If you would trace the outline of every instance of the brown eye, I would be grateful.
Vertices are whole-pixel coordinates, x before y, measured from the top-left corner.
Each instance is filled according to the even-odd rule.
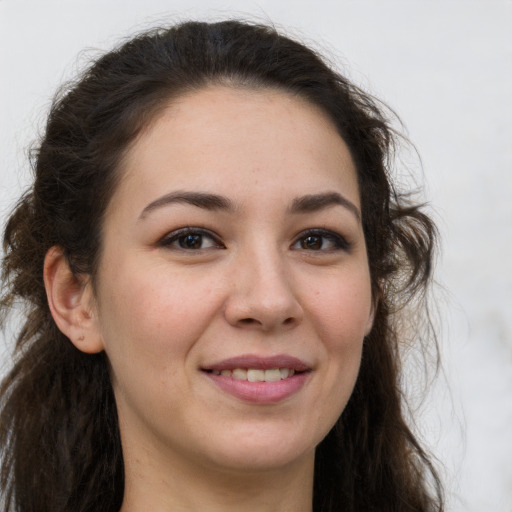
[[[179,237],[177,241],[179,246],[184,249],[201,249],[203,241],[203,235],[197,234],[190,234],[183,236]]]
[[[301,234],[291,248],[295,250],[318,251],[326,251],[347,250],[349,249],[349,245],[343,236],[335,232],[322,229],[315,229],[313,230],[309,230]]]
[[[311,235],[301,239],[301,245],[302,249],[315,250],[319,250],[322,248],[323,240],[322,242],[322,237],[318,236]]]
[[[183,228],[167,234],[158,244],[164,248],[188,251],[197,251],[209,249],[224,248],[224,246],[214,234],[206,230],[199,228]]]

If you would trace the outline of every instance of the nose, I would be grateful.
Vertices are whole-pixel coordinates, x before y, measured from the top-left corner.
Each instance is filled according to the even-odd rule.
[[[234,326],[249,329],[255,329],[267,332],[292,328],[300,323],[303,317],[303,309],[297,295],[291,273],[285,262],[285,256],[263,250],[259,254],[254,251],[237,258],[232,267],[230,294],[225,304],[225,316],[228,322]]]

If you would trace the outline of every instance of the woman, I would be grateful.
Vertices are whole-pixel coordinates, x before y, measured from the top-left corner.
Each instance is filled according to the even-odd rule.
[[[2,311],[21,299],[27,306],[25,322],[18,336],[16,365],[3,382],[0,440],[3,452],[2,483],[6,510],[27,511],[245,510],[306,511],[442,511],[440,483],[427,457],[403,419],[399,379],[398,326],[404,324],[403,304],[421,302],[429,284],[435,229],[429,218],[391,185],[387,165],[395,136],[378,104],[332,70],[312,51],[266,27],[230,21],[212,24],[192,22],[143,34],[104,56],[55,100],[34,164],[35,182],[11,215],[5,231]]]

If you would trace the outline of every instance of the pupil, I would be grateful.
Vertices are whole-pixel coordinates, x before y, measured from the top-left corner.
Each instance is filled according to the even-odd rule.
[[[202,240],[201,235],[195,235],[191,234],[185,236],[180,239],[180,245],[182,248],[189,249],[199,249],[201,246],[201,242]]]
[[[322,244],[322,242],[321,237],[317,236],[307,236],[303,241],[303,248],[306,249],[310,249],[317,250],[321,248]]]

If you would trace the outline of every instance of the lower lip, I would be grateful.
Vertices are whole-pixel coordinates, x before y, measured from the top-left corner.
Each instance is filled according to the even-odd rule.
[[[243,401],[261,404],[270,404],[279,402],[291,396],[299,391],[304,384],[310,372],[302,372],[276,382],[252,382],[245,380],[240,380],[211,373],[205,373],[211,380],[225,392]]]

